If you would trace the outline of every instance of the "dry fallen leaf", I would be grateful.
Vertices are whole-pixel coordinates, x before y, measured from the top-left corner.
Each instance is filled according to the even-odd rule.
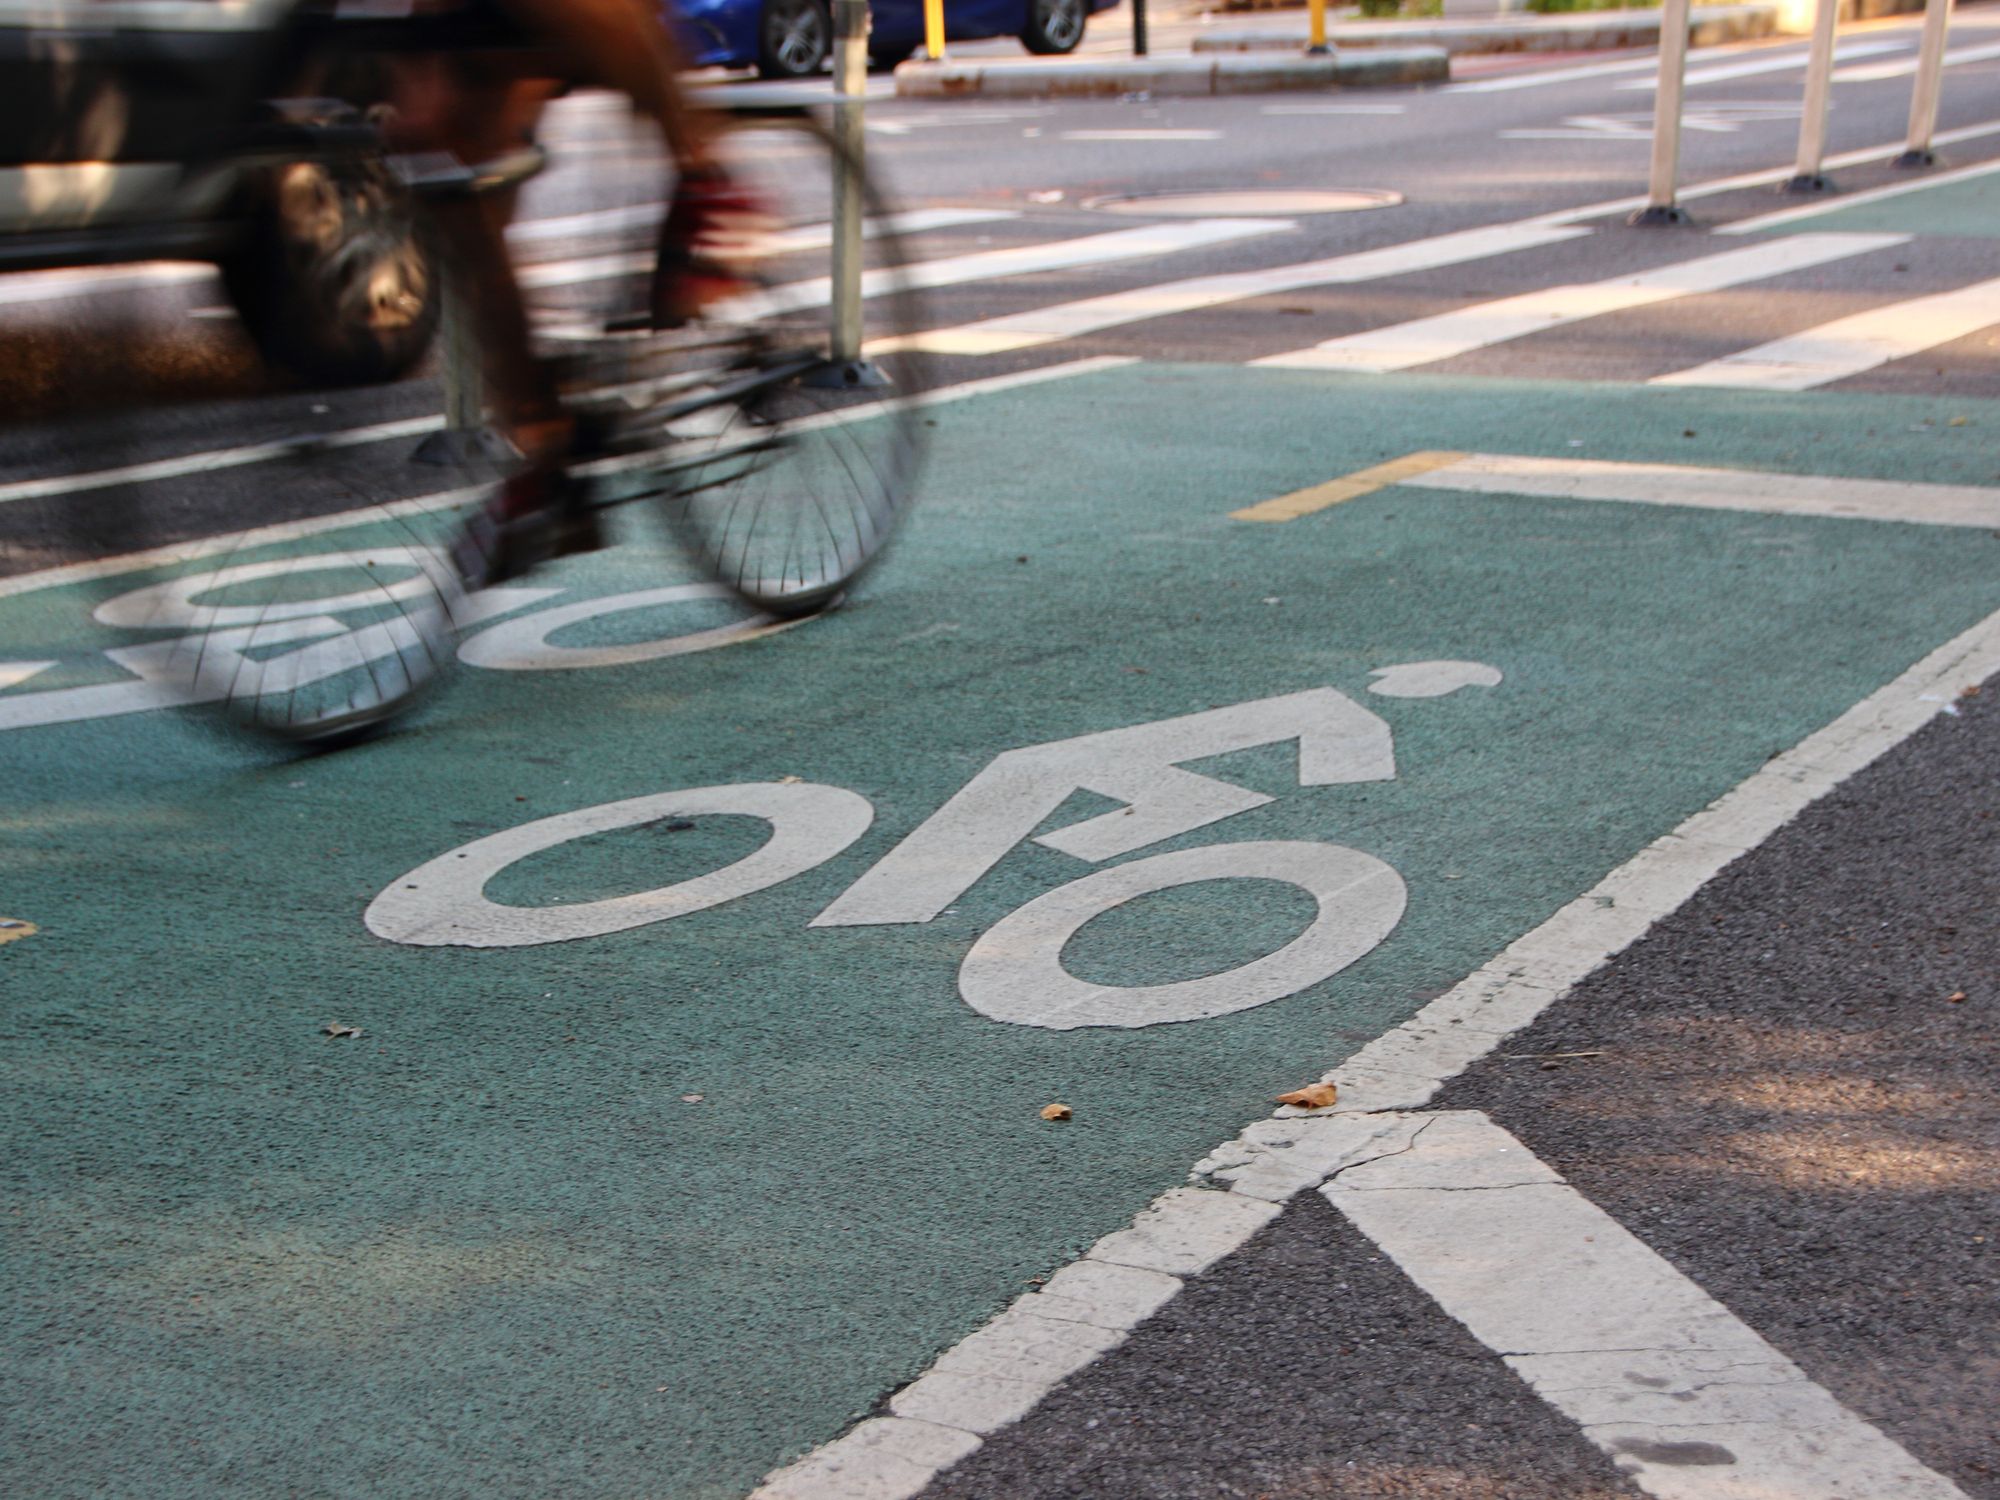
[[[38,928],[33,924],[19,919],[0,919],[0,945],[36,935]]]
[[[1040,1112],[1040,1118],[1046,1121],[1061,1121],[1070,1119],[1072,1115],[1072,1109],[1064,1103],[1053,1103],[1044,1107]]]
[[[689,1104],[697,1104],[703,1102],[704,1095],[697,1093],[681,1095],[681,1102]]]
[[[324,1035],[335,1038],[358,1038],[364,1035],[361,1028],[334,1021],[331,1021],[322,1026],[321,1030]]]
[[[1979,696],[1982,690],[1982,684],[1972,684],[1963,688],[1959,696],[1963,699],[1969,699]]]
[[[1957,1004],[1963,1003],[1967,997],[1966,992],[1962,991],[1952,993],[1948,998],[1948,1003]]]
[[[785,785],[793,785],[802,784],[803,778],[796,775],[787,775],[779,778],[779,783]]]
[[[1337,1099],[1337,1087],[1330,1083],[1320,1082],[1295,1091],[1277,1096],[1276,1102],[1311,1109],[1325,1108],[1334,1104]]]

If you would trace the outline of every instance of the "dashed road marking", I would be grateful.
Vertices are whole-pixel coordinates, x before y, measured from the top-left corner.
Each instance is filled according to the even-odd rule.
[[[1806,390],[1844,379],[1954,341],[2000,321],[2000,278],[1928,296],[1896,301],[1693,367],[1653,378],[1648,384],[1664,386],[1699,386],[1786,391]]]
[[[1773,250],[1784,246],[1785,253],[1751,257],[1732,250],[1601,281],[1552,287],[1323,342],[1315,346],[1251,361],[1254,367],[1351,370],[1387,372],[1436,362],[1579,321],[1692,295],[1713,292],[1906,243],[1910,236],[1888,234],[1799,235],[1770,243]]]

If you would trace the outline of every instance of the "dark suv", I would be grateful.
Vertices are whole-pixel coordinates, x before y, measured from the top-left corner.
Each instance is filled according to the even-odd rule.
[[[394,378],[420,359],[436,326],[440,298],[434,265],[411,202],[372,141],[356,80],[332,77],[309,42],[342,14],[387,15],[408,7],[402,0],[0,0],[0,271],[176,258],[213,261],[250,336],[270,362],[313,383],[350,383]]]

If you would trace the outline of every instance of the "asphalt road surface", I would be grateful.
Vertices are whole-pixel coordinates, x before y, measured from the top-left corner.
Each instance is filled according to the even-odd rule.
[[[302,391],[260,370],[200,267],[16,276],[0,287],[0,846],[0,988],[9,1273],[0,1481],[29,1495],[740,1495],[801,1496],[2000,1496],[1995,1425],[1995,766],[2000,659],[1999,283],[1998,10],[1973,4],[1956,17],[1934,170],[1898,169],[1917,28],[1909,18],[1846,29],[1827,146],[1836,193],[1787,197],[1804,45],[1715,48],[1690,59],[1686,227],[1628,227],[1648,155],[1649,65],[1628,55],[1502,68],[1422,91],[1098,102],[870,101],[869,158],[908,213],[925,310],[886,362],[925,350],[942,402],[917,525],[846,608],[778,634],[677,593],[678,564],[640,528],[495,603],[451,692],[405,729],[351,753],[294,761],[201,733],[146,694],[116,600],[227,598],[212,560],[132,553],[297,522],[375,546],[380,507],[466,482],[408,459],[440,407],[435,370],[383,389]],[[549,288],[628,246],[596,218],[643,175],[621,114],[589,95],[559,105],[516,250]],[[776,877],[557,942],[539,928],[757,860],[762,822],[823,841]],[[1334,1107],[1270,1117],[1273,1096],[1329,1075]],[[665,798],[621,825],[589,810]]]

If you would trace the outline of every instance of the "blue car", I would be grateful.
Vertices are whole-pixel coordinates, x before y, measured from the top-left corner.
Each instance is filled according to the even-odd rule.
[[[694,66],[753,67],[766,78],[796,78],[815,74],[825,66],[833,43],[829,0],[674,0],[669,10]],[[956,42],[1017,35],[1028,52],[1047,55],[1071,52],[1081,41],[1089,15],[1112,7],[1118,0],[945,0],[947,40]],[[871,0],[870,58],[877,67],[889,67],[913,54],[924,42],[923,0]]]

